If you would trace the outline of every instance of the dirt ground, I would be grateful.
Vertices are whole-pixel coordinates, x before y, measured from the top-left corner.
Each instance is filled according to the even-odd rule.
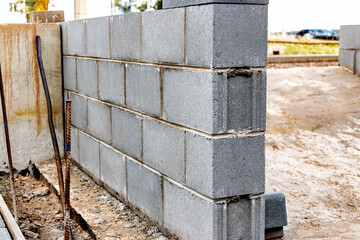
[[[17,200],[19,219],[19,225],[23,234],[26,239],[59,240],[64,240],[63,223],[63,215],[61,211],[61,205],[59,200],[55,194],[50,192],[49,189],[33,177],[28,176],[24,177],[20,175],[17,175],[16,182]],[[8,177],[2,176],[0,179],[0,193],[3,197],[11,212],[12,212],[12,195],[10,194],[10,189]],[[75,240],[87,240],[91,239],[88,233],[83,230],[79,225],[72,221],[73,236]]]
[[[309,68],[268,69],[268,91],[266,145],[266,191],[282,192],[286,195],[289,225],[285,229],[285,239],[360,239],[360,109],[360,78],[338,67],[319,67]]]

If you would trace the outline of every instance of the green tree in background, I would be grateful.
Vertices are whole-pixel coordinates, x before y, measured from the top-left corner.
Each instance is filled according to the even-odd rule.
[[[126,13],[127,13],[131,12],[134,7],[140,11],[144,11],[150,8],[155,9],[155,10],[162,9],[162,0],[156,0],[154,4],[150,4],[155,1],[147,0],[141,0],[143,1],[135,0],[115,0],[114,2],[114,6],[118,8],[121,12]]]
[[[9,11],[12,12],[17,12],[21,14],[26,14],[26,18],[29,22],[29,16],[28,12],[31,11],[47,11],[48,9],[49,4],[49,0],[18,0],[14,2],[9,4]]]

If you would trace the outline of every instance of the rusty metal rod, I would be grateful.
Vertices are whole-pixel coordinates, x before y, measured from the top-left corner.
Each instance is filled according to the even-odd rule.
[[[71,208],[70,207],[70,185],[71,163],[71,111],[71,101],[66,100],[66,108],[65,139],[65,160],[66,164],[65,185],[65,204],[64,225],[64,239],[67,240],[73,239],[71,237],[71,231],[70,218],[71,220],[70,212]]]
[[[59,186],[61,203],[62,203],[62,208],[65,216],[65,205],[64,184],[61,161],[58,144],[55,131],[53,122],[52,109],[51,99],[50,94],[48,88],[46,77],[43,65],[41,51],[41,41],[40,36],[36,36],[37,52],[38,63],[39,65],[42,81],[45,94],[46,98],[48,114],[48,119],[51,136],[53,145],[55,158],[56,162],[58,177]]]
[[[10,182],[12,194],[14,215],[15,221],[18,222],[18,212],[16,198],[15,185],[15,181],[13,169],[12,158],[10,141],[8,127],[8,123],[6,109],[6,108],[4,89],[2,76],[1,67],[0,65],[0,91],[2,107],[3,117],[4,129],[5,131],[6,145],[8,156],[8,162],[10,174]]]

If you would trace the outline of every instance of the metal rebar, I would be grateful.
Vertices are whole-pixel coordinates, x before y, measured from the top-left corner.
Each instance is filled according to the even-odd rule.
[[[3,82],[1,69],[1,65],[0,67],[0,92],[2,105],[3,119],[5,134],[7,151],[8,155],[8,161],[10,176],[10,182],[12,194],[14,215],[15,221],[18,222],[18,212],[16,199],[15,184],[15,180],[13,170],[12,158],[10,141],[8,127],[5,98]]]
[[[71,163],[71,124],[71,101],[66,101],[66,110],[65,137],[65,160],[66,164],[65,185],[65,204],[64,225],[64,239],[66,240],[70,240],[71,238],[70,211],[70,185]]]
[[[38,63],[39,65],[42,81],[45,94],[46,98],[48,114],[48,120],[54,151],[55,158],[56,162],[58,177],[59,186],[61,203],[62,203],[62,209],[65,216],[65,205],[64,184],[61,161],[58,144],[55,131],[53,122],[52,109],[50,94],[48,88],[45,72],[43,66],[41,51],[41,41],[40,36],[36,36],[37,52]]]

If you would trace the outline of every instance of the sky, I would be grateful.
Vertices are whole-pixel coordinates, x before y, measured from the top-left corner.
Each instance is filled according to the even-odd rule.
[[[270,0],[269,9],[269,32],[288,31],[297,31],[306,28],[339,29],[341,25],[356,24],[360,24],[359,10],[360,8],[360,0],[302,0],[298,1],[292,0]],[[102,0],[100,5],[98,0],[87,0],[87,7],[88,17],[95,17],[109,15],[111,14],[111,0]],[[18,23],[25,22],[25,18],[16,13],[8,13],[9,3],[16,0],[0,0],[0,23]],[[48,10],[65,10],[65,20],[73,20],[73,0],[52,0],[56,8],[51,8]]]

